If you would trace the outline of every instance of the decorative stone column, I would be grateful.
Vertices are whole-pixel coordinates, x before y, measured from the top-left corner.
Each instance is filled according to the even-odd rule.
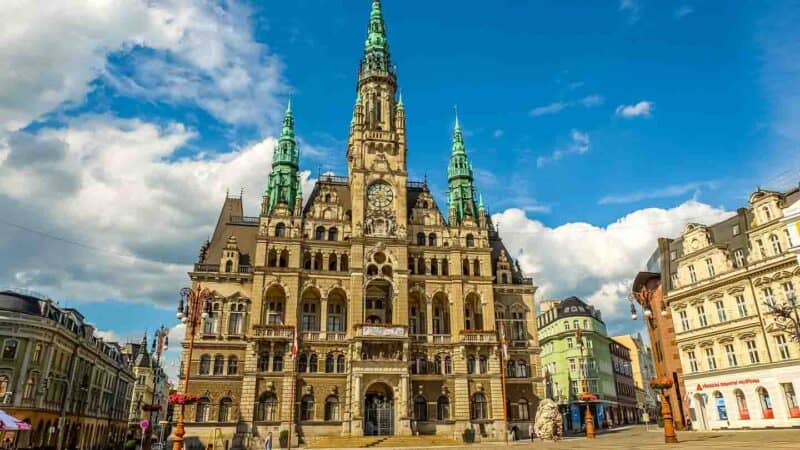
[[[428,343],[432,343],[433,339],[433,328],[432,324],[433,314],[433,302],[431,298],[428,298],[426,302],[426,325],[427,339]]]

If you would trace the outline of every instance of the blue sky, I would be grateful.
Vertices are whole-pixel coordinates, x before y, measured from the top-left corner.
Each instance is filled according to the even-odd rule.
[[[427,177],[442,204],[454,111],[456,103],[479,188],[505,239],[547,298],[577,294],[608,310],[612,333],[637,329],[625,321],[624,287],[654,249],[656,237],[677,235],[686,221],[713,221],[742,205],[755,186],[784,188],[798,181],[798,42],[796,1],[635,1],[384,1],[384,14],[407,113],[411,178]],[[1,37],[0,116],[0,208],[8,218],[0,245],[3,254],[0,284],[33,288],[78,307],[113,338],[139,336],[143,328],[174,323],[172,304],[203,239],[210,233],[226,190],[244,189],[248,213],[256,215],[259,193],[268,174],[274,135],[285,103],[291,94],[308,188],[319,170],[345,174],[345,142],[355,94],[355,76],[366,33],[369,2],[350,0],[243,1],[111,1],[75,7],[56,1],[44,9],[19,4],[1,13],[19,26]]]

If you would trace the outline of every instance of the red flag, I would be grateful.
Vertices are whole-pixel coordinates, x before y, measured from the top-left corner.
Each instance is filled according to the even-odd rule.
[[[508,358],[507,344],[505,334],[505,324],[502,320],[500,323],[501,327],[500,328],[500,335],[501,347],[503,352],[503,356],[506,361]]]
[[[293,343],[291,350],[291,354],[293,359],[297,357],[298,350],[297,327],[295,326],[294,330],[294,334]]]

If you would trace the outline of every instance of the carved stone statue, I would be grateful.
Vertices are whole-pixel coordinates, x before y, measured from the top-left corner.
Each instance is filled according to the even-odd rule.
[[[562,436],[562,418],[557,404],[553,401],[549,399],[545,399],[539,403],[535,417],[534,428],[536,435],[542,440],[549,439],[557,442]]]

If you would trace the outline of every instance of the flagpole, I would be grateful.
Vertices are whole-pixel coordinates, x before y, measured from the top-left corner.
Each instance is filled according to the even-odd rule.
[[[502,395],[503,407],[503,420],[505,424],[504,434],[506,447],[508,444],[508,416],[507,405],[506,382],[506,378],[505,374],[506,370],[506,364],[505,362],[507,349],[507,345],[505,337],[505,326],[504,321],[500,321],[501,329],[501,343],[500,362]]]
[[[291,349],[292,371],[292,380],[290,388],[290,405],[289,428],[287,446],[287,450],[292,450],[292,436],[294,425],[294,415],[295,395],[296,375],[297,371],[296,360],[296,356],[298,351],[297,344],[297,327],[295,324],[293,332],[294,333],[293,344]]]

